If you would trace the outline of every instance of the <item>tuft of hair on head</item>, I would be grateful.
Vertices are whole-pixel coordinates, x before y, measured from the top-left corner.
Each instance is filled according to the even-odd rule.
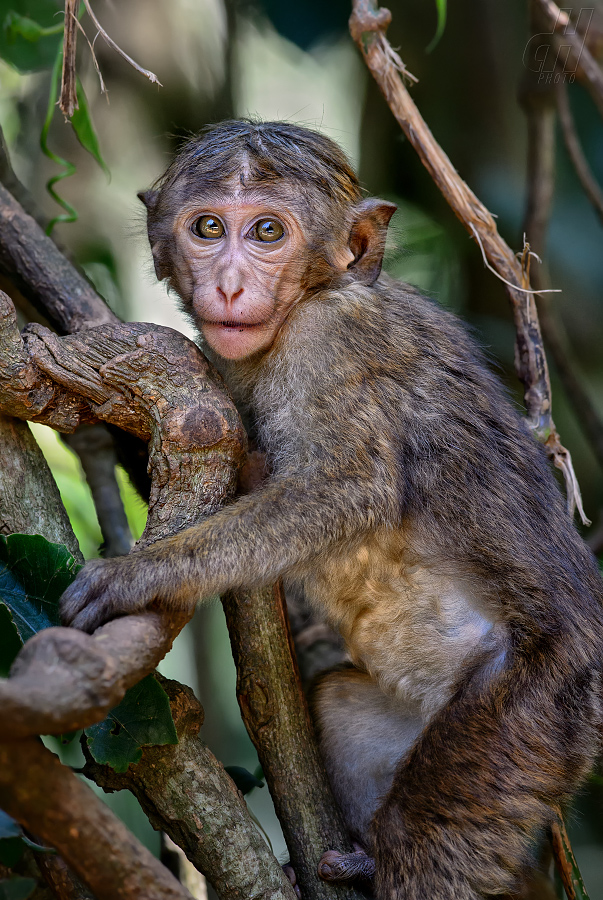
[[[361,199],[361,190],[356,174],[342,149],[331,139],[310,129],[290,123],[277,121],[265,122],[249,119],[229,120],[205,127],[198,135],[186,142],[159,183],[160,188],[167,187],[177,181],[184,172],[192,172],[201,189],[217,188],[239,175],[245,187],[267,185],[284,179],[297,184],[306,192],[315,189],[339,205],[350,205]]]

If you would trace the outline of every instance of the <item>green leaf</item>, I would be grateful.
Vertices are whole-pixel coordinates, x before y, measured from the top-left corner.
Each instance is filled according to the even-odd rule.
[[[7,677],[11,666],[21,647],[22,643],[19,637],[10,612],[6,606],[0,602],[0,677]]]
[[[21,837],[0,839],[0,863],[8,868],[14,867],[22,858],[26,848],[24,840]]]
[[[2,810],[0,810],[0,863],[10,868],[20,861],[25,849],[25,845],[22,839],[22,830],[20,824]]]
[[[102,722],[85,729],[91,754],[97,763],[109,765],[117,772],[125,772],[130,764],[136,763],[140,760],[143,746],[173,744],[178,743],[167,694],[153,676],[149,675],[138,684],[128,690],[122,701]]]
[[[83,87],[78,77],[77,82],[77,92],[78,108],[74,110],[71,120],[71,124],[78,139],[81,144],[95,159],[106,174],[109,175],[109,170],[102,157],[97,136],[93,126],[86,97],[84,91]]]
[[[35,42],[44,37],[63,33],[63,23],[61,22],[54,26],[46,27],[42,26],[37,22],[26,16],[23,16],[11,9],[7,15],[4,24],[8,39],[12,44],[17,36],[21,36],[26,40],[30,42]]]
[[[66,548],[62,545],[50,542],[40,535],[27,535],[15,534],[5,537],[0,535],[0,605],[4,605],[8,611],[19,638],[23,643],[34,634],[45,628],[60,624],[58,601],[64,591],[72,582],[80,567]]]
[[[228,766],[224,769],[230,776],[243,795],[248,795],[254,788],[262,788],[265,783],[253,774],[243,767],[235,766]]]
[[[21,836],[22,832],[20,824],[5,812],[0,809],[0,839],[12,838]]]
[[[61,0],[0,0],[0,57],[21,72],[38,71],[52,66],[57,50],[57,37],[62,33],[64,4]]]
[[[439,42],[444,32],[446,24],[447,6],[447,0],[435,0],[437,12],[437,26],[435,35],[427,48],[427,52],[430,53],[436,46]]]
[[[27,900],[32,894],[37,886],[37,882],[33,878],[17,877],[6,880],[0,881],[0,900]]]

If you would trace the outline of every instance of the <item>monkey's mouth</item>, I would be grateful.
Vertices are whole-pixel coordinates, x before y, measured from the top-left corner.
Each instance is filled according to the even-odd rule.
[[[261,322],[250,323],[237,320],[228,320],[212,321],[206,320],[205,324],[212,326],[217,326],[225,329],[234,330],[240,330],[254,328],[262,326],[265,323]]]

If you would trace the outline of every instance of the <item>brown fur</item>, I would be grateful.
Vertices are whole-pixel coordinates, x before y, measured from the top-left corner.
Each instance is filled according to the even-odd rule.
[[[116,614],[142,609],[156,599],[183,607],[232,587],[264,584],[282,575],[299,584],[343,634],[356,667],[329,675],[318,687],[316,702],[325,761],[352,831],[375,856],[378,900],[467,900],[514,891],[551,816],[551,804],[565,802],[586,775],[596,752],[603,636],[602,583],[595,562],[573,527],[544,456],[461,324],[411,287],[378,275],[389,210],[383,206],[361,206],[355,177],[332,142],[292,125],[225,123],[187,146],[153,194],[146,196],[151,241],[159,274],[168,276],[190,310],[188,288],[179,283],[171,233],[181,196],[226,188],[237,171],[248,186],[283,184],[283,195],[299,192],[317,220],[309,230],[305,294],[293,303],[270,348],[245,359],[217,361],[252,425],[259,447],[268,454],[272,473],[263,485],[198,526],[128,558],[90,563],[64,597],[65,618],[88,630]],[[344,272],[333,267],[334,248],[348,231],[354,262]]]

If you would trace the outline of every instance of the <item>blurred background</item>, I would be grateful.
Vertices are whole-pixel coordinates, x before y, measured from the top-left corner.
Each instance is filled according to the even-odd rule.
[[[54,235],[70,250],[114,310],[125,319],[157,322],[191,333],[190,328],[155,277],[145,233],[144,210],[135,195],[159,177],[178,142],[207,123],[236,115],[288,120],[321,130],[345,147],[367,191],[397,202],[385,267],[391,274],[421,287],[470,323],[520,405],[522,392],[513,371],[514,333],[507,298],[499,281],[485,269],[479,249],[456,220],[397,125],[366,70],[346,28],[351,4],[345,0],[282,2],[278,0],[96,0],[94,11],[112,38],[141,65],[155,72],[164,87],[150,84],[98,37],[93,47],[109,94],[103,97],[89,48],[79,37],[79,70],[107,175],[56,111],[46,141],[49,150],[75,165],[75,172],[54,187],[77,212],[77,222],[55,225]],[[443,36],[429,52],[437,27],[436,0],[390,0],[393,22],[387,35],[419,82],[411,92],[428,124],[462,176],[495,215],[502,235],[514,249],[520,250],[526,198],[526,119],[517,98],[527,71],[522,58],[530,35],[526,0],[449,1]],[[558,135],[556,193],[544,257],[553,285],[563,290],[549,301],[562,327],[563,343],[576,375],[603,418],[603,256],[601,225],[584,195]],[[0,120],[17,174],[50,218],[61,212],[45,188],[48,179],[63,171],[40,147],[40,132],[47,112],[51,71],[58,36],[44,34],[29,42],[5,26],[13,10],[49,28],[63,21],[58,0],[0,0],[0,115]],[[161,670],[193,686],[207,711],[202,735],[223,763],[255,769],[258,760],[241,724],[235,697],[235,675],[221,607],[217,602],[200,610]],[[563,442],[572,454],[592,534],[600,528],[603,493],[602,467],[581,428],[581,420],[551,363],[555,420]],[[52,466],[85,556],[96,556],[101,539],[90,497],[76,459],[52,431],[35,426],[35,433]],[[575,807],[571,835],[592,900],[603,896],[603,787],[593,782]],[[603,125],[587,93],[577,84],[570,84],[569,95],[580,139],[595,175],[603,182]],[[264,787],[247,798],[280,858],[286,859],[286,851]],[[157,839],[131,797],[122,793],[108,798],[140,838],[157,850]],[[122,485],[133,532],[140,534],[146,511],[123,474]],[[97,31],[85,14],[81,21],[91,41]]]

